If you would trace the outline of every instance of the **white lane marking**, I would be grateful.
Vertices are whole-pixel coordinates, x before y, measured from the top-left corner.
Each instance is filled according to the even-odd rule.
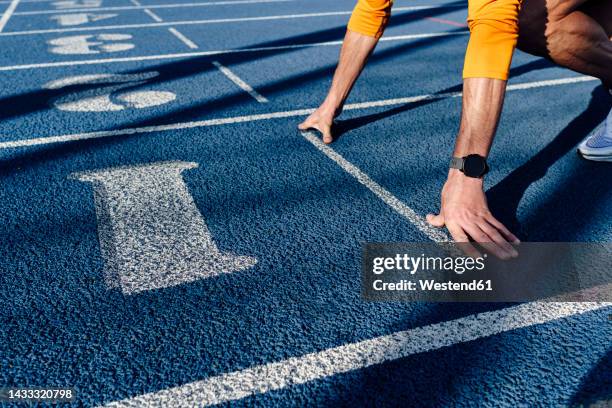
[[[60,26],[75,26],[85,24],[90,22],[94,22],[116,17],[119,14],[104,14],[82,13],[76,13],[74,14],[67,14],[55,15],[49,18],[52,20],[56,20]]]
[[[362,171],[330,147],[326,145],[315,135],[311,132],[301,132],[302,136],[312,144],[320,151],[337,164],[360,183],[367,188],[381,200],[395,211],[405,218],[430,239],[435,242],[448,242],[452,241],[446,233],[428,224],[425,219],[401,201],[390,192],[370,178],[367,174]]]
[[[198,48],[197,44],[196,44],[179,31],[172,27],[167,30],[171,33],[191,49],[196,49]]]
[[[158,407],[171,406],[176,408],[215,405],[297,385],[403,358],[497,335],[514,330],[535,326],[609,307],[612,303],[585,302],[581,303],[551,302],[535,302],[473,315],[344,345],[276,362],[255,366],[178,386],[110,403],[104,406],[108,408],[131,407]]]
[[[155,21],[157,22],[161,22],[163,21],[161,17],[160,17],[148,8],[146,8],[142,10],[148,15]]]
[[[142,165],[121,167],[73,174],[72,178],[93,184],[100,246],[105,263],[106,283],[111,287],[118,287],[127,295],[149,290],[160,289],[250,268],[258,262],[256,258],[220,252],[181,175],[182,171],[199,167],[196,162],[163,162]]]
[[[141,3],[137,0],[130,0],[132,4],[133,4],[137,7],[139,8],[143,7]]]
[[[304,116],[314,112],[314,108],[296,110],[214,119],[199,121],[183,122],[166,125],[152,126],[103,131],[99,131],[16,140],[0,142],[0,149],[9,149],[69,142],[127,135],[146,134],[150,133],[195,128],[207,127],[292,117]],[[414,103],[428,99],[432,100],[456,97],[460,97],[462,93],[446,93],[442,94],[433,94],[349,104],[345,105],[344,110],[354,110]],[[569,78],[540,81],[508,85],[507,91],[521,90],[594,81],[598,81],[597,77],[579,76]]]
[[[449,25],[462,28],[467,27],[467,23],[459,22],[458,22],[451,20],[441,18],[433,17],[425,17],[425,19],[443,24]]]
[[[136,0],[131,2],[135,5],[133,6],[119,6],[76,9],[72,11],[107,11],[130,10],[135,10],[143,8],[163,9],[182,8],[188,8],[214,6],[225,5],[240,5],[266,3],[279,3],[292,2],[296,0],[240,0],[215,2],[193,3],[179,3],[171,4],[149,5],[136,4]],[[398,7],[397,9],[401,11],[405,11],[409,10],[413,11],[434,9],[443,7],[446,8],[457,8],[465,6],[427,5],[423,5],[421,6],[416,6]],[[17,15],[29,15],[52,14],[61,12],[57,10],[44,10],[40,11],[27,11],[14,13]]]
[[[151,55],[132,57],[109,58],[103,59],[79,60],[31,64],[27,64],[8,66],[0,66],[0,71],[6,71],[30,69],[35,69],[83,65],[105,64],[123,62],[134,62],[173,59],[179,59],[205,56],[255,52],[281,50],[311,48],[325,46],[334,46],[342,44],[342,40],[323,42],[299,44],[276,46],[221,50]],[[469,34],[469,30],[464,32],[446,32],[417,34],[383,37],[378,42],[384,42],[401,41],[436,37],[461,36]]]
[[[6,10],[0,18],[0,31],[1,33],[4,29],[9,20],[14,13],[20,1],[21,0],[13,0],[9,5]]]
[[[188,38],[176,29],[173,27],[171,27],[167,30],[176,37],[182,42],[190,49],[196,49],[199,47],[195,43]],[[143,11],[151,17],[154,21],[158,22],[162,22],[164,20],[148,8],[145,8]]]
[[[127,108],[142,109],[161,105],[174,101],[176,97],[175,93],[163,91],[131,91],[126,89],[140,85],[144,85],[147,81],[158,76],[158,72],[153,71],[139,74],[94,74],[75,76],[52,81],[44,85],[43,89],[60,89],[77,85],[87,85],[86,89],[81,91],[71,91],[53,100],[53,106],[62,111],[75,112],[103,112],[120,111]]]
[[[125,41],[133,38],[128,34],[100,34],[96,35],[82,35],[63,37],[47,41],[50,46],[49,52],[62,55],[81,55],[105,53],[119,52],[133,49],[135,45]]]
[[[68,0],[52,3],[52,6],[60,10],[60,12],[65,12],[65,10],[80,10],[85,9],[88,11],[94,11],[99,9],[102,3],[102,0],[81,0],[80,2],[77,0]],[[58,10],[53,11],[58,13]]]
[[[261,103],[265,103],[269,102],[268,99],[263,96],[257,92],[248,84],[229,69],[217,61],[213,61],[212,64],[219,69],[220,72],[222,73],[235,84],[239,87],[246,92],[256,100]]]
[[[14,36],[68,32],[125,29],[148,28],[168,26],[219,24],[261,21],[286,20],[336,16],[350,15],[352,11],[341,11],[337,12],[327,12],[281,15],[263,16],[232,18],[193,20],[165,22],[101,26],[91,27],[35,30],[17,31],[1,33],[0,36]],[[409,8],[398,7],[394,12],[402,11]]]
[[[41,3],[54,2],[58,0],[21,0],[21,3]],[[0,4],[9,4],[13,1],[11,0],[0,0]]]

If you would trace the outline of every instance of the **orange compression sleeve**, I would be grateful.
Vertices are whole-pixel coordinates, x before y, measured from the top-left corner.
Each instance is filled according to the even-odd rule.
[[[518,39],[518,16],[522,0],[469,0],[468,13],[468,23],[470,31],[470,37],[465,57],[463,78],[490,78],[507,80],[513,53]]]
[[[358,0],[348,24],[348,30],[368,36],[378,38],[382,35],[390,17],[393,0]]]

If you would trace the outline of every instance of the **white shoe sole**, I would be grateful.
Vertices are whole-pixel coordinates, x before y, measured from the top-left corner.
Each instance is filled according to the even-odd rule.
[[[581,142],[577,149],[579,154],[583,157],[588,160],[597,161],[606,161],[604,162],[612,161],[612,145],[604,147],[591,147],[587,145],[588,141],[593,139],[595,137],[602,137],[601,133],[605,130],[601,127],[595,131],[594,135],[588,138]]]
[[[578,154],[582,157],[587,160],[593,161],[604,162],[612,162],[612,153],[608,154],[609,155],[601,154],[597,154],[595,155],[591,154],[587,154],[579,149],[578,150]]]

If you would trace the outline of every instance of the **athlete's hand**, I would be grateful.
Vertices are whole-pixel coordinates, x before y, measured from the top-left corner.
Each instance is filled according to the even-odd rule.
[[[521,241],[493,216],[489,210],[483,188],[483,180],[465,176],[459,170],[451,169],[447,180],[443,188],[441,196],[441,209],[439,215],[427,214],[427,221],[432,225],[438,227],[446,226],[455,241],[464,243],[461,248],[471,257],[477,257],[481,255],[473,245],[469,244],[469,238],[476,242],[489,252],[502,259],[508,259],[519,255],[513,245]]]

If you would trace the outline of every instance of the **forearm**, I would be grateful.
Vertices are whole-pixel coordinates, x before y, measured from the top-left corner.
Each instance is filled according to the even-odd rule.
[[[323,105],[328,109],[333,109],[336,114],[340,111],[353,86],[384,31],[389,21],[393,0],[359,0],[354,9],[348,24],[348,29],[343,42],[338,66],[335,72],[331,88]]]
[[[334,75],[330,89],[324,103],[325,106],[336,111],[340,111],[352,88],[364,67],[368,58],[374,49],[378,41],[378,38],[347,30],[341,51],[339,62]]]
[[[486,78],[464,78],[462,116],[460,128],[454,150],[454,156],[461,157],[470,154],[478,154],[484,157],[488,156],[502,109],[505,95],[506,81],[498,79]]]
[[[472,153],[487,156],[491,147],[503,105],[506,83],[513,54],[518,38],[518,16],[521,0],[469,0],[468,21],[471,33],[466,53],[463,75],[464,79],[462,116],[460,129],[454,152],[459,157]]]
[[[331,86],[323,103],[297,127],[301,130],[314,129],[321,133],[324,143],[330,143],[334,140],[332,132],[333,121],[341,112],[344,104],[351,90],[363,69],[368,59],[375,47],[389,20],[393,0],[359,0],[352,14],[342,46],[338,65],[335,71]]]

